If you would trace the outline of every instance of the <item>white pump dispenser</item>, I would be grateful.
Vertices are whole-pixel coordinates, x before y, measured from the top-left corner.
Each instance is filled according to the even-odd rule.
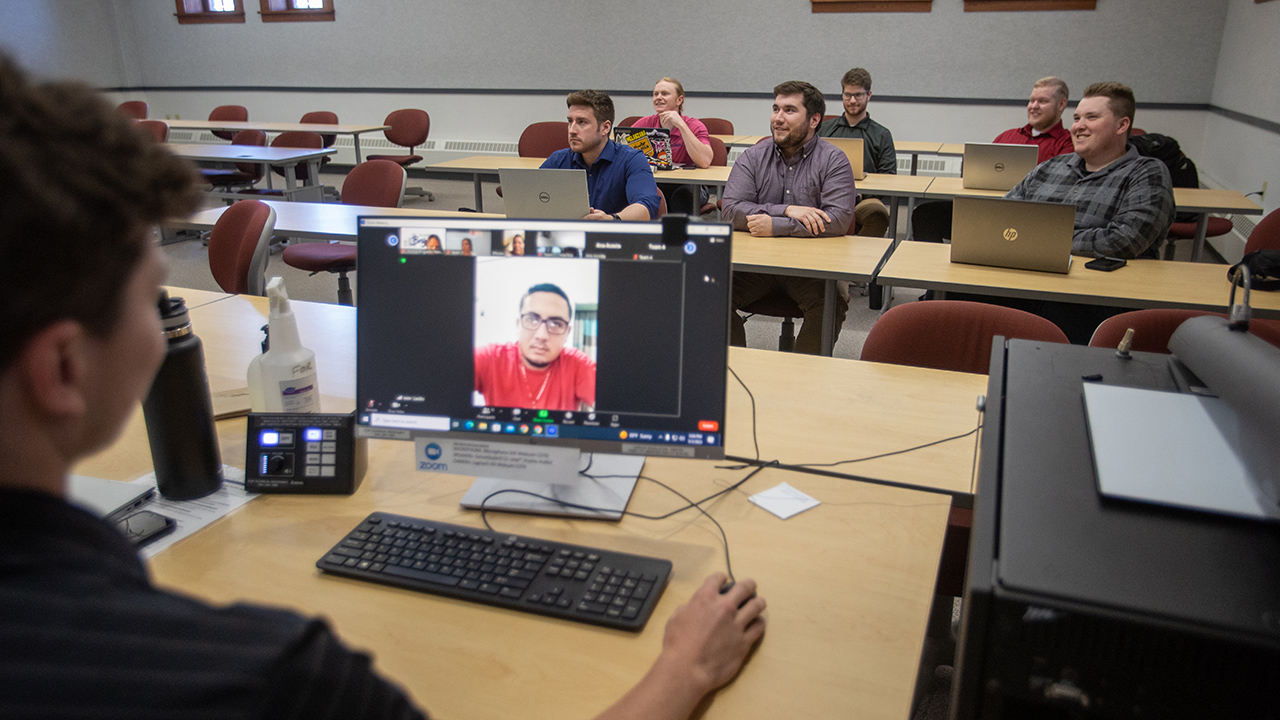
[[[314,352],[302,346],[295,317],[281,277],[272,277],[266,288],[270,304],[269,323],[269,348],[251,362],[248,372],[251,407],[254,412],[310,413],[320,411],[320,399]]]

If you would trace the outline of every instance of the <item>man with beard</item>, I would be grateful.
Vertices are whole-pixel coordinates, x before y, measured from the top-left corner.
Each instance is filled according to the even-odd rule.
[[[816,131],[827,106],[819,89],[806,82],[788,81],[774,88],[775,98],[771,119],[772,138],[756,144],[737,159],[729,176],[724,195],[723,213],[734,228],[759,237],[782,236],[810,237],[846,235],[850,227],[856,194],[851,165],[842,151],[818,138]],[[736,309],[780,291],[801,307],[804,322],[796,341],[795,351],[812,354],[820,352],[825,280],[736,272],[733,278],[733,311],[730,342],[734,345],[745,346],[745,324]],[[834,325],[837,335],[848,308],[848,298],[842,295],[836,299]]]

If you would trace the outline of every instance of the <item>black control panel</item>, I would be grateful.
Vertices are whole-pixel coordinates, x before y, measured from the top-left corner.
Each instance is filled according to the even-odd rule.
[[[245,478],[246,489],[251,492],[349,494],[354,492],[365,472],[367,440],[354,438],[354,414],[251,413],[248,417],[246,445]]]

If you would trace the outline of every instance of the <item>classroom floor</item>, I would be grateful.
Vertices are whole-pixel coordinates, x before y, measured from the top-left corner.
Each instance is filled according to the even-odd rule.
[[[162,248],[167,258],[169,274],[166,284],[215,291],[220,290],[209,271],[207,249],[200,240],[186,240],[167,245]],[[336,302],[337,277],[326,273],[314,276],[283,264],[279,248],[273,248],[267,270],[267,277],[282,276],[291,298],[318,302]],[[409,178],[408,187],[424,187],[434,194],[435,199],[431,202],[420,196],[406,195],[402,206],[449,210],[474,206],[474,190],[471,180],[450,180]],[[851,306],[834,349],[834,356],[857,359],[867,332],[881,312],[869,310],[865,296],[858,296],[859,288],[854,287]],[[748,347],[776,350],[782,322],[781,318],[752,317],[746,324]],[[485,211],[503,213],[502,199],[493,191],[497,183],[486,183],[484,187]],[[338,173],[321,173],[323,182],[340,190],[346,175]],[[920,292],[897,290],[897,303],[918,297]],[[358,286],[358,273],[351,273],[353,290]],[[216,206],[220,201],[211,199],[209,207]]]

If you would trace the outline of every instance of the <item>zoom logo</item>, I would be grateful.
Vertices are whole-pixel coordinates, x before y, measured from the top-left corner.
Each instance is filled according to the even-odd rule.
[[[1003,238],[1007,241],[1011,242],[1016,240],[1018,236],[1018,231],[1014,228],[1010,227],[1003,230]]]
[[[433,442],[425,445],[424,450],[425,460],[419,462],[418,470],[423,471],[437,471],[448,472],[448,464],[444,462],[438,462],[443,454],[443,448],[438,444]]]
[[[396,235],[392,234],[386,237],[386,241],[389,246],[394,247],[398,245],[399,241],[398,237]]]

